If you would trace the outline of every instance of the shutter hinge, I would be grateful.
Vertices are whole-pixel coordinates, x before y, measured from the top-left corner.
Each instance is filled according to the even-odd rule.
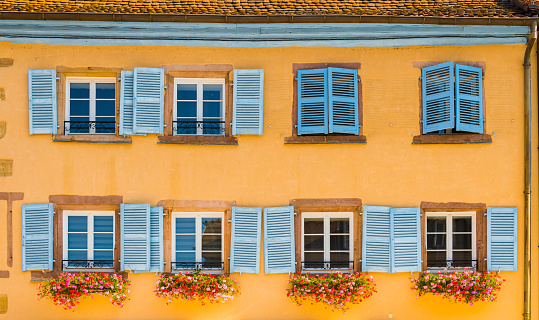
[[[168,214],[164,213],[161,215],[165,216]]]
[[[362,262],[362,259],[360,259],[359,262]]]
[[[162,126],[165,128],[168,126],[165,124]]]
[[[231,259],[229,255],[228,260],[230,260]]]
[[[233,81],[231,81],[230,84],[231,88],[234,84]]]
[[[293,126],[296,128],[298,128],[298,125]]]
[[[57,261],[53,259],[52,261],[55,262]]]
[[[294,79],[297,81],[299,81],[299,78],[297,77]]]
[[[232,126],[234,124],[232,122],[228,125]]]
[[[420,80],[423,80],[423,77],[421,75]]]
[[[487,121],[485,120],[487,119],[483,118],[483,122]]]
[[[120,78],[118,78],[118,82],[121,82],[122,79]]]
[[[231,221],[233,220],[228,220],[229,223],[233,222]]]
[[[484,75],[482,75],[482,79],[484,79]]]
[[[167,88],[167,86],[164,86],[165,91]]]
[[[361,78],[358,77],[358,82],[361,82]]]
[[[359,125],[358,124],[358,128],[361,128],[363,126]]]
[[[294,216],[297,216],[297,214],[298,213],[294,212]]]
[[[484,261],[487,261],[487,258],[484,258]]]
[[[61,126],[57,125],[57,129],[61,128],[59,127]]]
[[[420,123],[423,123],[423,120],[420,120]]]
[[[56,77],[56,80],[59,81],[60,81],[60,77]]]
[[[487,216],[487,213],[484,213],[484,216]]]
[[[298,264],[296,260],[294,263],[296,266]]]
[[[363,212],[360,212],[360,215],[363,215]]]

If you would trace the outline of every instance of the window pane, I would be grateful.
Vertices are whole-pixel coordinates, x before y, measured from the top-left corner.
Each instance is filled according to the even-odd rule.
[[[349,219],[347,218],[330,218],[330,233],[349,233]]]
[[[220,262],[222,262],[221,253],[222,252],[202,252],[202,261],[200,262],[204,262],[208,263],[208,266],[206,267],[211,267],[215,268],[216,267],[220,267]],[[210,264],[213,263],[219,263],[215,265]]]
[[[79,116],[88,117],[90,113],[89,108],[89,100],[71,100],[70,103],[70,115],[71,117],[75,116]]]
[[[111,100],[96,100],[96,116],[99,117],[109,116],[111,117],[115,116],[115,114],[116,102]]]
[[[466,262],[470,261],[470,266],[471,264],[472,256],[472,252],[470,251],[453,251],[453,261],[459,262]]]
[[[456,249],[471,249],[472,235],[470,234],[454,234],[453,237],[453,248]]]
[[[197,100],[197,85],[195,84],[178,84],[177,91],[177,100]]]
[[[112,250],[108,250],[106,251],[94,251],[94,260],[114,260],[113,256],[113,252]]]
[[[195,252],[176,252],[176,258],[175,262],[197,262]]]
[[[90,126],[88,117],[72,117],[68,120],[71,122],[66,124],[66,132],[68,132],[71,134],[89,133]]]
[[[430,267],[445,267],[447,266],[446,259],[446,251],[433,251],[435,252],[430,251],[432,252],[427,252],[427,266]]]
[[[307,234],[323,234],[324,232],[324,222],[323,224],[324,219],[322,218],[308,218],[304,219],[304,233]]]
[[[331,254],[330,252],[330,257],[331,267],[334,268],[349,268],[349,261],[350,261],[354,260],[350,258],[350,254],[346,252],[332,252]]]
[[[446,249],[446,235],[444,234],[427,234],[427,248],[428,250],[433,249]]]
[[[90,84],[88,83],[71,83],[70,86],[70,99],[89,99],[90,95]]]
[[[223,127],[224,123],[223,124],[221,120],[217,120],[213,119],[213,120],[204,119],[203,124],[203,134],[214,135],[220,135],[224,133]]]
[[[196,250],[195,237],[195,235],[177,235],[176,238],[176,250]]]
[[[471,217],[453,217],[453,231],[456,232],[472,232],[472,221]]]
[[[427,220],[427,232],[445,232],[446,230],[446,217],[428,217]]]
[[[347,235],[331,235],[330,238],[330,250],[349,250],[349,236]]]
[[[87,216],[68,216],[68,232],[87,232]]]
[[[87,234],[85,233],[68,233],[68,249],[87,249]]]
[[[176,233],[190,233],[194,234],[196,231],[195,227],[196,219],[194,218],[176,218]]]
[[[311,236],[306,236],[308,235],[304,236],[304,250],[307,251],[316,251],[320,250],[320,251],[324,250],[324,239],[323,235]]]
[[[70,260],[87,260],[87,251],[75,251],[69,250],[67,259]]]
[[[305,267],[308,268],[323,268],[324,266],[323,261],[324,263],[324,254],[322,253],[311,253],[305,252],[304,255],[304,259]]]
[[[177,134],[186,135],[190,135],[197,134],[197,123],[196,119],[189,118],[187,119],[183,118],[179,118],[177,119],[176,128],[176,132]]]
[[[206,118],[220,118],[221,116],[221,102],[203,102],[203,117]]]
[[[219,235],[203,235],[202,238],[202,250],[216,250],[220,251],[221,249],[221,236]]]
[[[222,90],[223,86],[219,84],[204,84],[203,87],[203,100],[222,100]]]
[[[96,86],[96,99],[114,99],[116,98],[115,91],[115,85],[114,83],[110,83],[102,84],[97,83]]]
[[[191,117],[196,118],[197,116],[197,103],[195,102],[188,102],[178,101],[177,104],[177,117]],[[195,120],[197,119],[192,119]]]
[[[95,130],[96,133],[111,134],[115,133],[116,127],[116,122],[114,117],[96,117]]]
[[[113,234],[111,233],[98,233],[94,234],[94,249],[113,249]]]
[[[220,218],[202,218],[202,233],[216,233],[220,234],[221,232],[222,219]]]
[[[94,216],[94,232],[113,232],[113,216]]]

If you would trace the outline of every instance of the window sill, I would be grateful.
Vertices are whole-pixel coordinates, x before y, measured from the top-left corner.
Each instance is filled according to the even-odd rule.
[[[31,271],[31,277],[30,282],[43,282],[49,280],[53,278],[57,278],[59,274],[63,273],[64,272],[71,272],[68,270],[64,270],[59,272],[57,271],[46,272],[44,273],[40,271]],[[100,271],[96,271],[87,270],[83,271],[74,271],[70,273],[80,273],[85,274],[96,273],[100,273],[115,274],[120,276],[125,279],[129,279],[128,278],[129,273],[125,271],[118,272],[116,273],[112,271],[105,271],[107,272]]]
[[[464,144],[487,143],[492,143],[492,139],[491,135],[487,134],[434,134],[430,135],[418,135],[414,136],[412,144]]]
[[[158,136],[159,144],[171,144],[194,145],[238,145],[238,141],[236,137],[214,136]]]
[[[300,136],[295,136],[285,137],[284,144],[361,144],[366,143],[366,136],[362,135],[304,135]]]
[[[91,143],[111,143],[128,144],[132,144],[132,138],[130,137],[117,136],[113,135],[109,136],[102,136],[80,135],[56,135],[53,139],[54,142],[68,142]]]

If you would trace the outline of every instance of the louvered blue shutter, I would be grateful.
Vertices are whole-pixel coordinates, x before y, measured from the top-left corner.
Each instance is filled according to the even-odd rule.
[[[265,274],[280,273],[291,273],[295,272],[294,217],[294,206],[286,206],[284,207],[276,207],[264,208],[264,250]]]
[[[53,270],[53,203],[46,204],[31,204],[22,206],[22,271],[35,270],[40,271],[49,270]]]
[[[392,237],[391,249],[392,263],[391,272],[420,272],[422,268],[421,263],[421,241],[420,218],[420,208],[392,208],[391,212],[393,220]]]
[[[133,129],[133,109],[134,71],[121,71],[121,82],[120,105],[120,112],[119,135],[130,135],[134,134]]]
[[[454,62],[451,61],[422,69],[422,93],[423,133],[434,132],[445,129],[454,128],[455,124],[454,105]]]
[[[232,214],[231,241],[231,248],[230,267],[231,273],[237,272],[254,273],[258,274],[260,267],[260,249],[261,217],[261,208],[251,207],[232,207]]]
[[[328,69],[312,69],[310,70],[298,70],[297,86],[298,90],[297,96],[298,100],[298,135],[318,133],[328,134]]]
[[[133,106],[134,110],[133,115],[133,133],[150,133],[163,134],[164,96],[164,69],[158,68],[134,68],[134,74],[133,95],[134,99]]]
[[[127,271],[148,272],[150,264],[150,203],[127,203],[121,205],[121,271]]]
[[[391,270],[390,233],[391,235],[391,207],[371,206],[363,206],[363,223],[362,260],[362,272],[385,272],[389,273]]]
[[[163,242],[163,207],[151,207],[150,212],[150,272],[164,272]]]
[[[487,269],[490,271],[517,271],[517,227],[518,223],[517,216],[517,207],[489,207],[487,210]]]
[[[264,77],[264,69],[234,69],[233,96],[233,117],[232,134],[235,135],[247,134],[262,135],[263,129],[263,99]]]
[[[456,115],[456,130],[477,133],[483,133],[483,114],[482,69],[480,68],[467,66],[456,64],[455,69]]]
[[[359,135],[358,100],[358,79],[357,70],[352,69],[332,68],[328,68],[329,102],[329,133],[343,133]]]
[[[45,70],[29,70],[28,74],[29,82],[29,86],[28,90],[29,94],[29,134],[57,134],[57,102],[56,79],[56,69],[47,69]]]

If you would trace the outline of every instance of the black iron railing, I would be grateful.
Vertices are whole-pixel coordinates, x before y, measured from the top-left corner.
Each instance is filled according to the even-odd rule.
[[[79,268],[84,269],[113,269],[114,267],[114,261],[112,260],[62,260],[63,264],[63,269],[72,269],[70,268],[77,269]]]
[[[172,262],[172,270],[223,270],[224,268],[224,262]]]
[[[64,121],[64,135],[73,134],[87,134],[91,133],[100,134],[114,134],[116,131],[115,124],[117,123],[114,121]]]
[[[477,266],[477,260],[427,260],[427,268],[438,269],[467,269],[476,270]]]
[[[202,121],[190,120],[186,120],[182,121],[173,121],[173,132],[178,135],[195,135],[199,133],[199,129],[201,129],[201,133],[205,135],[223,135],[225,131],[225,121],[207,120]]]
[[[341,261],[337,262],[319,261],[313,261],[309,262],[302,262],[302,269],[323,269],[327,270],[334,269],[353,269],[354,267],[354,261]]]

